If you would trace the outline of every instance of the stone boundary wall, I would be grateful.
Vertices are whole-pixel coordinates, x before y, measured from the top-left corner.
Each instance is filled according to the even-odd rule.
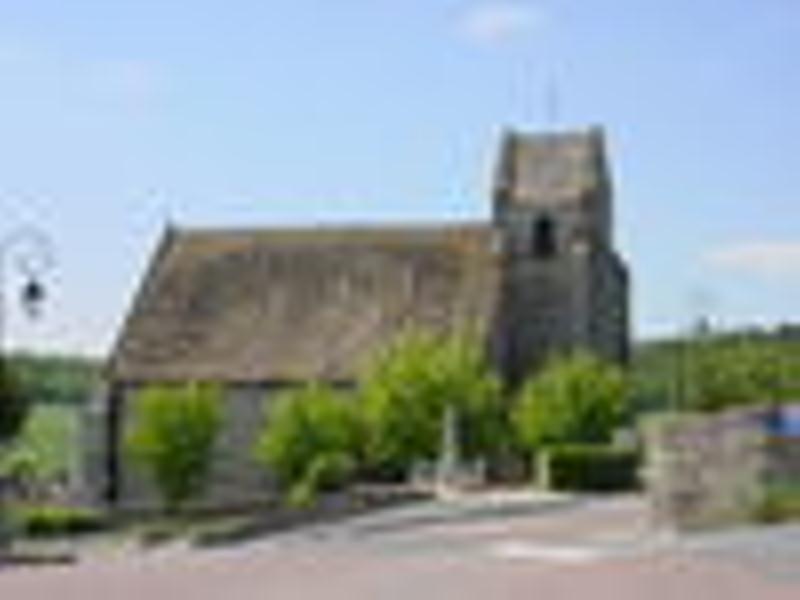
[[[784,484],[800,486],[800,437],[788,438],[780,438],[772,437],[767,439],[764,450],[766,458],[766,470],[763,477],[768,485],[780,485]]]
[[[735,409],[718,415],[692,414],[672,414],[652,418],[644,427],[646,454],[645,481],[655,521],[660,525],[682,529],[710,527],[743,522],[752,519],[768,486],[775,484],[800,484],[800,438],[776,438],[771,436],[765,424],[769,409]]]

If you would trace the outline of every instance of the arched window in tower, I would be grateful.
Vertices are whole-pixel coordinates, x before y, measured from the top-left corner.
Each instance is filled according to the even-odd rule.
[[[540,216],[535,221],[533,225],[532,238],[532,252],[534,257],[544,259],[553,257],[556,252],[556,234],[554,221],[549,216]]]

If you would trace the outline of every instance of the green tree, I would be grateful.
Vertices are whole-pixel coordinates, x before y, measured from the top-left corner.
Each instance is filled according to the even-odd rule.
[[[13,440],[22,428],[28,413],[29,403],[26,396],[22,392],[5,361],[0,355],[0,458],[5,463],[7,459],[5,452],[7,444]],[[6,512],[5,499],[0,490],[0,554],[9,542],[11,536],[8,526],[8,520]],[[0,468],[8,467],[7,463]]]
[[[793,353],[787,344],[765,341],[755,341],[742,338],[732,340],[718,339],[692,345],[687,358],[689,408],[705,411],[717,411],[736,406],[765,404],[770,405],[797,398],[800,391],[800,362],[796,347]]]
[[[454,408],[459,427],[460,452],[468,458],[491,452],[494,444],[501,438],[502,416],[499,381],[488,365],[482,345],[476,337],[465,333],[439,336],[423,331],[409,331],[400,336],[373,360],[362,377],[360,393],[366,427],[368,463],[376,473],[402,475],[415,461],[435,458],[440,452],[443,419],[447,407]]]
[[[11,368],[7,364],[0,356],[0,448],[6,443],[12,440],[21,429],[27,415],[30,404]]]
[[[524,448],[534,451],[550,445],[580,443],[604,443],[610,440],[615,428],[624,422],[628,411],[626,379],[621,369],[582,351],[567,356],[553,359],[537,374],[528,379],[521,389],[512,418],[519,441]]]
[[[680,389],[680,380],[679,373],[682,365],[680,347],[680,342],[671,341],[657,341],[641,342],[635,346],[629,371],[631,407],[636,413],[657,412],[678,408]]]
[[[734,406],[780,403],[800,399],[800,343],[792,333],[794,329],[786,327],[785,333],[758,330],[708,334],[701,337],[644,342],[637,345],[632,366],[633,401],[637,410],[690,410],[715,411]]]
[[[100,377],[100,366],[98,361],[75,356],[43,356],[24,354],[16,354],[8,358],[8,364],[13,369],[19,386],[27,397],[38,403],[67,404],[79,405],[87,401],[95,389]]]
[[[304,387],[283,392],[275,399],[255,448],[256,458],[275,474],[292,504],[311,504],[319,491],[340,487],[352,476],[358,465],[361,430],[352,395],[334,390],[322,384],[311,383]]]
[[[135,411],[133,427],[126,439],[127,447],[131,455],[152,478],[161,496],[167,512],[178,512],[186,501],[202,491],[207,480],[217,436],[221,426],[221,389],[214,384],[192,384],[181,386],[153,386],[142,391],[135,399]]]

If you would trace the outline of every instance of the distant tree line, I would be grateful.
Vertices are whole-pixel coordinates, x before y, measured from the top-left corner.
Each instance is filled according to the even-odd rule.
[[[734,405],[758,403],[763,404],[800,401],[800,325],[785,324],[771,329],[751,328],[728,332],[714,332],[702,328],[689,335],[669,339],[641,342],[636,345],[630,372],[632,378],[634,407],[637,411],[682,410],[715,411]]]
[[[20,394],[31,403],[78,405],[86,401],[94,391],[100,375],[100,360],[75,356],[45,356],[26,354],[15,354],[6,359],[7,368],[14,380]]]

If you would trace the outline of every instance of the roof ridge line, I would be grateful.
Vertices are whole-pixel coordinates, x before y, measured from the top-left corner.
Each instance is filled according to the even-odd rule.
[[[466,221],[427,221],[328,223],[294,224],[279,224],[259,226],[174,226],[174,232],[180,235],[205,234],[240,234],[285,233],[343,233],[356,231],[371,232],[447,231],[455,231],[467,229],[477,229],[491,227],[492,223],[489,219],[477,220]]]

